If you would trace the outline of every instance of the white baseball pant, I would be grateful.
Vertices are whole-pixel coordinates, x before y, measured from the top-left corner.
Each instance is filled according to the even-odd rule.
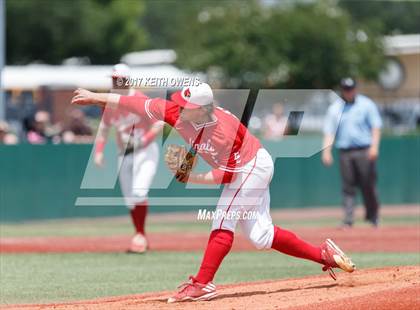
[[[157,169],[159,157],[159,149],[156,142],[151,142],[146,148],[137,150],[130,154],[124,156],[120,156],[119,159],[121,165],[119,175],[120,186],[128,208],[133,209],[135,205],[143,202],[147,199],[149,190]]]
[[[227,184],[223,190],[216,209],[216,215],[218,212],[227,215],[223,217],[215,217],[212,224],[212,230],[221,229],[229,230],[234,232],[238,223],[245,235],[257,249],[270,249],[272,244],[274,235],[274,228],[270,214],[270,200],[269,185],[273,176],[274,168],[273,160],[268,152],[263,148],[258,150],[256,157],[244,166],[238,174],[234,182]],[[245,212],[256,214],[256,217],[250,219],[241,216]]]

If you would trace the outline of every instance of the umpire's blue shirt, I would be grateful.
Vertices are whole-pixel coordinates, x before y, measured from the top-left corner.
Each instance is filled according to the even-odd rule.
[[[372,100],[365,96],[358,94],[355,98],[354,103],[346,103],[341,98],[329,106],[324,125],[324,134],[328,134],[335,135],[335,146],[340,149],[356,148],[361,147],[367,147],[371,145],[372,135],[372,128],[382,128],[382,121],[376,105]]]

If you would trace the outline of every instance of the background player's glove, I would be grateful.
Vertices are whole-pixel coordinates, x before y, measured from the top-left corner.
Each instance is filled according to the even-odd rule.
[[[168,145],[165,155],[165,161],[168,167],[175,175],[176,179],[180,182],[187,182],[190,173],[194,167],[196,162],[196,153],[192,151],[188,151],[184,146],[180,146],[175,144],[170,144],[172,145]]]

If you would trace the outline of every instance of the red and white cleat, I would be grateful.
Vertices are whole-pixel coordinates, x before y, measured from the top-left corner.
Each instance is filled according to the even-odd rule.
[[[355,265],[349,257],[330,239],[327,239],[321,246],[321,255],[323,260],[325,264],[322,270],[324,271],[328,271],[331,277],[336,281],[337,278],[332,268],[339,268],[345,271],[350,273],[355,270]]]
[[[139,253],[139,254],[147,252],[148,244],[146,237],[142,234],[138,233],[132,238],[130,247],[128,251],[128,253]]]
[[[206,284],[202,284],[195,281],[194,282],[194,278],[190,276],[189,281],[180,285],[178,293],[168,299],[167,303],[171,303],[187,301],[207,301],[212,299],[217,296],[216,287],[212,282]]]

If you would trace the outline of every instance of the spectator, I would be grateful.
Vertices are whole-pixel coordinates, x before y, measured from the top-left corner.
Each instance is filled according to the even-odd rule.
[[[45,111],[37,111],[32,119],[26,120],[25,126],[27,131],[26,138],[29,143],[34,144],[44,144],[52,141],[54,136],[52,128],[50,121],[50,116],[49,112]]]
[[[8,124],[4,121],[1,121],[0,119],[0,144],[10,145],[14,145],[18,143],[18,139],[17,136],[12,133],[9,128]]]
[[[65,143],[92,143],[94,139],[93,132],[86,119],[85,115],[83,111],[79,109],[73,109],[69,114],[69,120],[67,125],[63,133],[62,138]]]
[[[283,105],[280,103],[275,103],[272,108],[272,113],[266,116],[264,120],[263,131],[263,138],[271,140],[278,140],[282,139],[285,134],[285,132],[287,121],[283,114]]]
[[[348,228],[352,226],[356,191],[356,187],[360,188],[363,197],[365,209],[365,220],[375,227],[378,225],[379,211],[379,203],[376,190],[376,161],[378,154],[380,139],[380,130],[382,126],[382,121],[375,103],[367,97],[357,93],[356,88],[356,82],[351,78],[343,78],[340,84],[342,98],[333,103],[328,109],[324,127],[324,137],[322,159],[324,165],[330,166],[333,162],[331,147],[334,141],[339,151],[344,214],[343,228]]]

